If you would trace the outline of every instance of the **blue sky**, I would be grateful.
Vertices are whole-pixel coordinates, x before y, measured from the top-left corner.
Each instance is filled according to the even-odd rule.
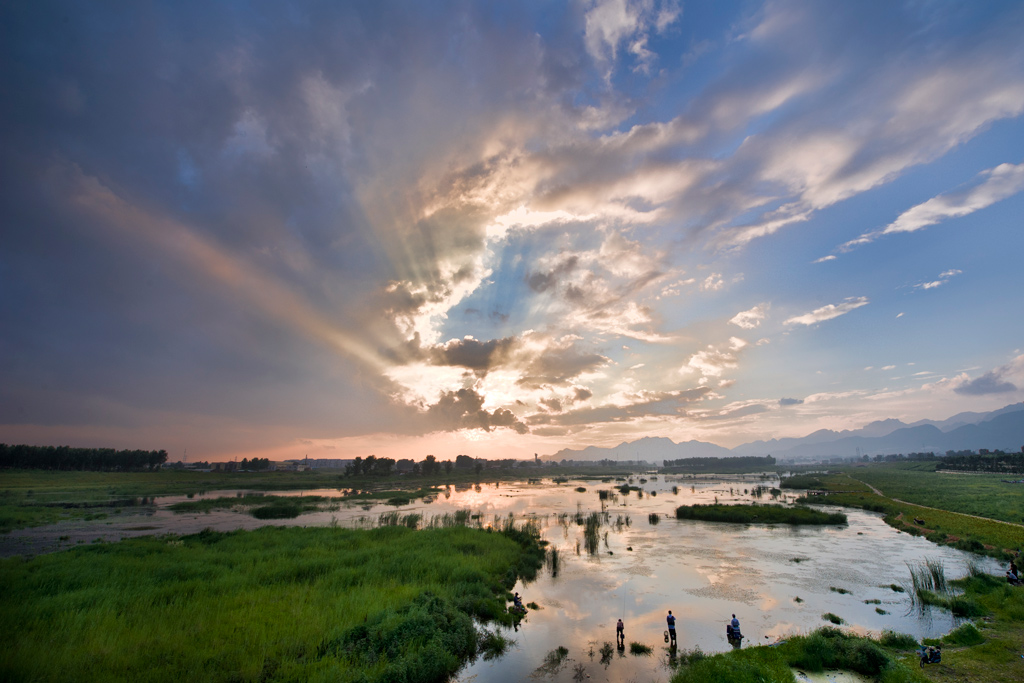
[[[517,457],[651,436],[725,444],[857,427],[877,419],[938,419],[1024,400],[1024,321],[1019,273],[1024,244],[1024,7],[1015,2],[699,3],[614,0],[558,3],[156,3],[119,6],[51,2],[5,5],[0,11],[0,131],[0,330],[0,441],[155,448],[215,461],[237,456]]]

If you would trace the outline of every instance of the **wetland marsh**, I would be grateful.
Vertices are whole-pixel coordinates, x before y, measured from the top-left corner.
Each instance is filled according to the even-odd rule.
[[[753,476],[697,477],[665,475],[627,481],[584,479],[503,482],[445,487],[399,506],[372,498],[346,502],[337,489],[266,491],[275,500],[294,498],[315,504],[315,510],[290,519],[258,519],[251,514],[251,492],[236,490],[158,497],[125,513],[91,521],[80,520],[12,532],[0,539],[3,555],[21,554],[143,535],[192,534],[208,529],[223,532],[267,526],[369,529],[384,525],[427,527],[458,520],[471,526],[499,527],[511,520],[533,524],[547,545],[547,565],[534,579],[514,584],[526,603],[535,605],[515,628],[494,624],[493,631],[510,642],[503,654],[473,659],[454,679],[462,683],[486,683],[537,678],[567,682],[582,671],[594,681],[667,680],[674,674],[664,636],[667,609],[677,615],[679,650],[713,653],[731,649],[725,638],[725,622],[735,612],[742,623],[745,649],[828,626],[822,614],[838,615],[847,631],[877,635],[886,630],[909,634],[917,640],[941,636],[957,624],[947,611],[913,609],[906,594],[892,589],[909,581],[909,567],[929,560],[942,563],[951,577],[963,575],[970,554],[892,529],[874,512],[846,509],[847,523],[806,526],[782,524],[741,524],[675,519],[675,510],[682,505],[788,503],[798,492],[778,492],[778,478]],[[615,622],[622,617],[628,642],[651,648],[650,654],[632,654],[632,647],[604,656],[602,647],[615,641]],[[567,653],[555,663],[548,655],[561,646]],[[986,571],[999,571],[995,561],[981,559]],[[193,511],[174,512],[188,501]],[[224,499],[240,501],[228,508]]]

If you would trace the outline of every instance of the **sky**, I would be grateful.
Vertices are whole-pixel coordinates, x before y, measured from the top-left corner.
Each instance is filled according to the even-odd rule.
[[[524,458],[651,436],[724,445],[860,427],[877,419],[943,419],[962,411],[986,411],[1024,400],[1024,40],[1024,6],[1019,2],[705,2],[598,0],[523,2],[41,2],[0,4],[0,442],[168,450],[170,459],[424,457]]]

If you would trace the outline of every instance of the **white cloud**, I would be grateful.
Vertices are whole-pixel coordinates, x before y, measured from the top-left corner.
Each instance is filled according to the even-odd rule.
[[[1016,165],[1005,163],[982,172],[976,177],[974,185],[961,191],[938,195],[905,211],[892,223],[881,230],[866,233],[855,239],[840,245],[839,250],[845,252],[858,246],[872,242],[884,235],[916,231],[949,219],[968,215],[1014,195],[1024,190],[1024,163]]]
[[[839,317],[851,311],[868,304],[869,302],[868,297],[858,297],[854,298],[849,298],[842,303],[838,304],[830,304],[814,310],[812,312],[790,318],[784,322],[786,325],[797,324],[807,325],[807,326]]]
[[[530,230],[553,224],[562,225],[574,222],[583,222],[593,220],[596,216],[592,214],[582,215],[576,215],[564,210],[548,211],[532,211],[523,204],[514,210],[497,217],[485,228],[488,241],[497,241],[503,239],[511,231],[516,229],[525,230]]]
[[[703,291],[716,291],[721,290],[724,286],[724,281],[720,273],[712,273],[705,278],[701,283],[700,288]]]
[[[743,329],[752,329],[758,327],[765,318],[768,304],[760,304],[748,310],[737,313],[729,322]]]
[[[939,279],[932,281],[915,284],[913,289],[921,289],[925,290],[929,289],[933,289],[945,284],[953,277],[962,273],[960,270],[952,269],[953,270],[948,270],[940,274]]]
[[[720,378],[726,369],[736,369],[738,362],[737,353],[749,344],[745,341],[736,337],[730,337],[728,344],[718,346],[710,345],[704,350],[694,353],[680,369],[680,374],[687,375],[697,371],[701,376],[704,382],[709,378]]]
[[[647,72],[657,55],[648,49],[648,30],[653,27],[658,33],[662,33],[677,20],[681,12],[679,4],[673,1],[662,3],[656,10],[651,0],[596,0],[585,13],[585,45],[592,58],[599,63],[615,62],[620,44],[626,43],[628,52],[634,55],[637,61],[634,71]],[[606,76],[610,75],[611,68],[610,64]]]

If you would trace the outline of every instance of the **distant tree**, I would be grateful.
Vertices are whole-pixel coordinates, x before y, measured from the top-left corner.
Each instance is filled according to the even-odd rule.
[[[438,463],[434,455],[427,455],[422,464],[422,471],[423,475],[428,476],[438,473]]]
[[[451,473],[451,470],[452,472],[454,466],[451,460],[445,460],[443,463],[445,473]]]

